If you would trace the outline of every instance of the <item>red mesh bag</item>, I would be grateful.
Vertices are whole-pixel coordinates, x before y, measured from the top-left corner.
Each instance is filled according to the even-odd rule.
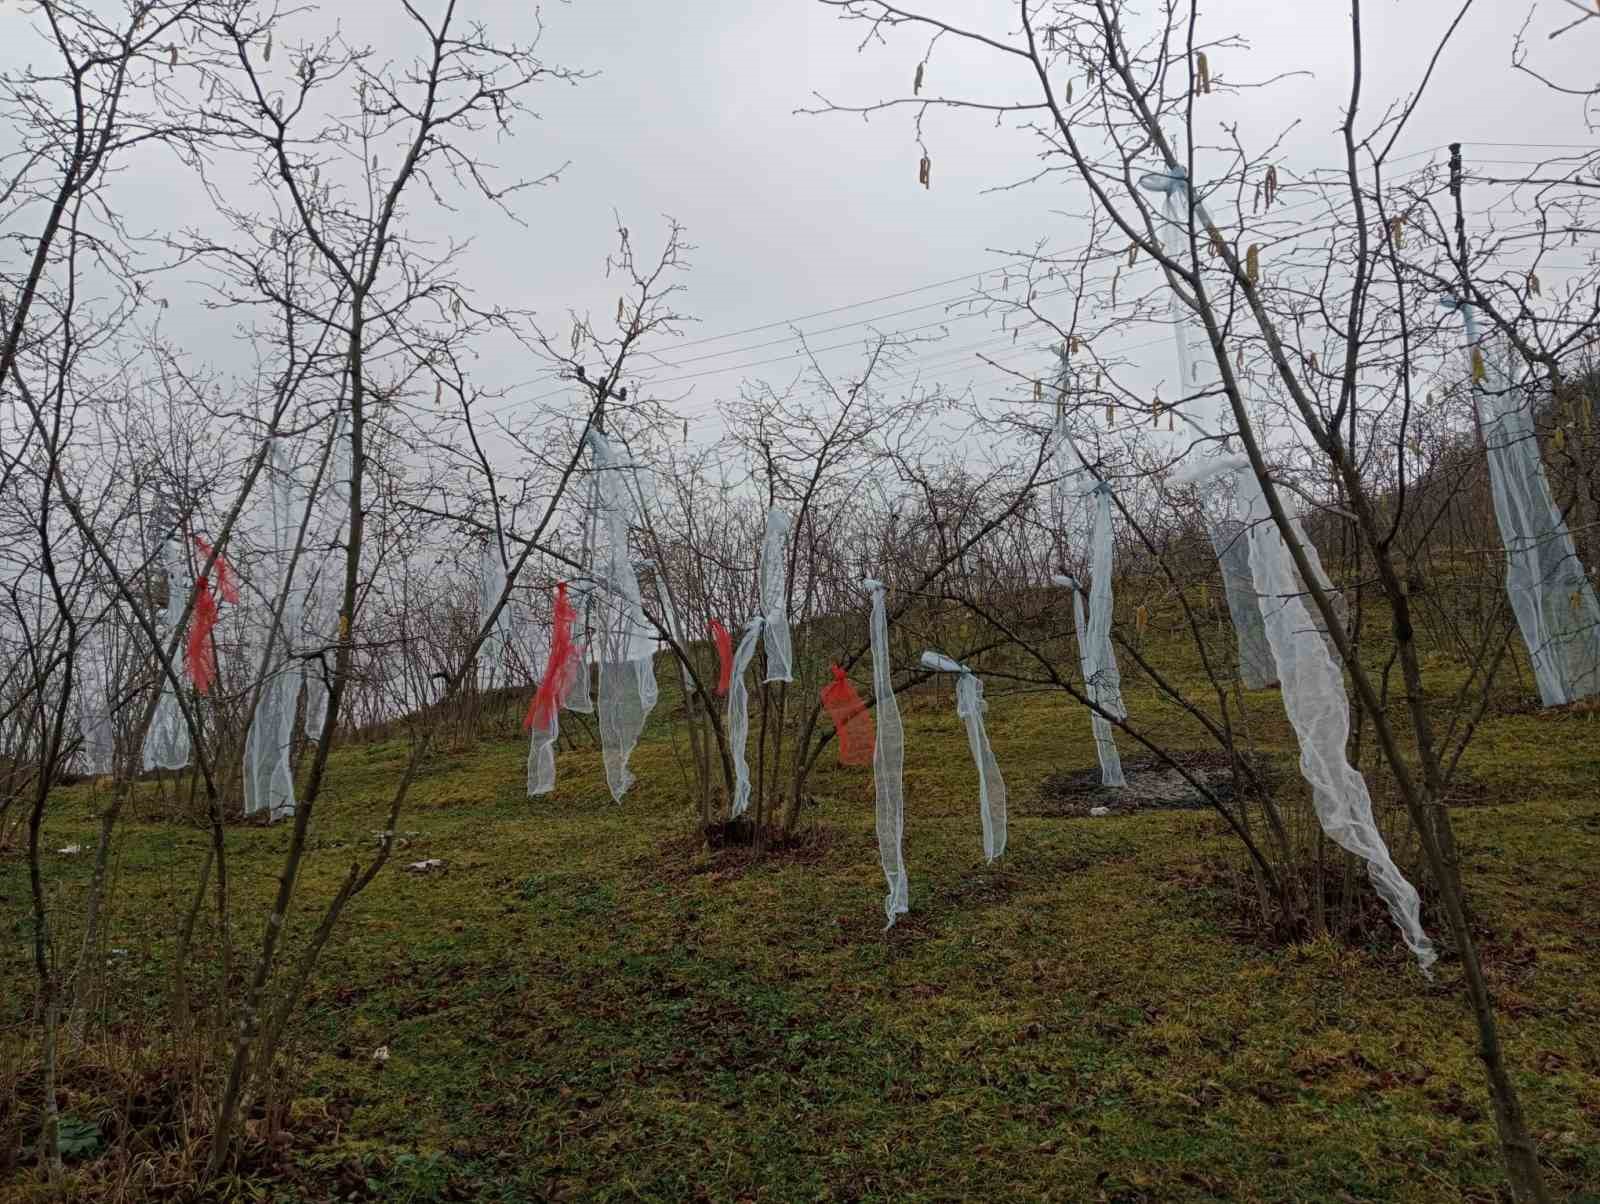
[[[821,700],[833,721],[839,749],[840,764],[862,766],[871,764],[874,750],[875,732],[873,721],[862,699],[842,669],[835,665],[830,668],[834,679],[821,690]]]
[[[710,622],[710,631],[718,653],[720,666],[716,694],[720,696],[725,696],[730,686],[733,663],[733,648],[731,635],[722,623],[714,618]]]
[[[557,587],[552,628],[551,650],[544,675],[525,716],[524,731],[536,726],[547,732],[558,708],[563,705],[576,680],[580,652],[573,640],[573,629],[577,612],[567,595],[567,583],[561,582]]]
[[[216,661],[211,635],[218,618],[217,604],[206,577],[201,577],[196,584],[196,592],[185,656],[187,672],[200,695],[207,693],[216,675]]]

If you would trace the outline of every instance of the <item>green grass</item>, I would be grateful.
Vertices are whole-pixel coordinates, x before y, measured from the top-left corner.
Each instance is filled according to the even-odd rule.
[[[277,1153],[247,1135],[245,1169],[219,1191],[243,1199],[628,1199],[1495,1200],[1503,1175],[1454,960],[1426,982],[1387,931],[1363,949],[1323,941],[1279,948],[1245,932],[1227,873],[1238,848],[1209,813],[1157,812],[1102,819],[1045,818],[1036,804],[1044,775],[1093,763],[1087,718],[1058,696],[995,697],[989,726],[1013,802],[1009,853],[998,868],[983,866],[973,770],[947,694],[908,706],[906,845],[913,912],[884,934],[870,772],[829,768],[814,778],[806,846],[762,861],[696,849],[682,771],[664,734],[638,749],[638,785],[620,808],[605,793],[596,751],[561,754],[554,797],[526,800],[521,740],[440,752],[428,765],[401,826],[412,833],[397,862],[358,900],[323,959],[288,1052],[293,1102]],[[1490,801],[1458,813],[1463,861],[1520,1089],[1556,1189],[1577,1201],[1600,1180],[1600,731],[1582,715],[1492,714],[1463,769]],[[207,837],[161,820],[146,799],[118,836],[109,984],[94,1027],[161,1058],[168,960]],[[290,924],[293,949],[354,858],[366,856],[406,748],[399,742],[340,751]],[[28,1069],[30,977],[25,863],[9,853],[0,864],[7,943],[1,980],[9,1066]],[[289,832],[282,826],[228,831],[231,884],[240,947],[254,947]],[[93,842],[92,798],[77,787],[50,816],[48,846]],[[68,1058],[64,1109],[95,1124],[120,1101]],[[88,858],[52,857],[50,891],[69,933],[89,872]],[[1252,695],[1252,734],[1275,756],[1292,765],[1275,692]],[[1199,744],[1177,712],[1135,691],[1131,709],[1167,739]],[[36,1099],[25,1073],[5,1134],[29,1136]],[[444,873],[412,876],[400,864],[444,858]],[[82,1186],[104,1170],[91,1158],[74,1164]],[[19,1195],[36,1172],[11,1166]]]

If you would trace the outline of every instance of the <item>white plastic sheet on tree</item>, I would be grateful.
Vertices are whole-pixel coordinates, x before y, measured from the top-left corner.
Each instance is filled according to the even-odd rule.
[[[1267,638],[1275,660],[1286,711],[1300,746],[1300,768],[1312,791],[1313,805],[1323,831],[1342,848],[1366,860],[1368,873],[1402,935],[1425,972],[1437,956],[1421,925],[1419,895],[1394,864],[1374,818],[1372,801],[1363,777],[1346,759],[1349,717],[1342,673],[1310,613],[1290,553],[1270,515],[1265,496],[1253,473],[1237,474],[1249,529],[1250,559],[1256,591],[1260,598]]]
[[[760,601],[764,624],[764,634],[767,657],[765,682],[792,682],[792,641],[787,612],[787,576],[786,541],[792,526],[792,519],[787,513],[775,507],[768,509],[760,562]]]
[[[300,631],[301,601],[290,574],[293,551],[307,504],[282,451],[281,441],[275,441],[268,471],[270,525],[262,568],[262,595],[271,608],[283,607],[279,624],[264,640],[258,668],[260,691],[246,737],[243,761],[244,810],[247,815],[265,811],[272,822],[293,814],[296,806],[291,758],[294,722],[302,678],[300,662],[294,657],[291,642]]]
[[[734,654],[728,691],[727,714],[728,737],[735,775],[735,783],[730,812],[733,817],[740,817],[748,809],[751,787],[746,748],[749,724],[748,691],[745,678],[766,621],[763,616],[756,616],[747,623]]]
[[[143,763],[146,770],[156,768],[181,769],[189,763],[191,752],[190,736],[180,708],[173,678],[162,667],[159,699],[143,744]],[[175,539],[168,539],[163,545],[163,562],[167,586],[167,602],[161,634],[164,649],[179,628],[187,600],[183,556]],[[174,668],[181,674],[183,650],[181,640],[173,659]]]
[[[592,559],[601,588],[590,598],[598,618],[596,640],[599,646],[598,716],[608,787],[618,802],[634,780],[627,764],[658,696],[653,664],[655,645],[654,630],[645,615],[636,570],[629,557],[628,536],[632,504],[627,485],[627,467],[616,458],[606,438],[591,431],[599,508],[596,555]]]
[[[512,604],[509,599],[501,608],[480,647],[477,661],[480,685],[486,687],[507,685],[509,677],[509,653],[512,646],[511,618]],[[507,571],[499,552],[497,541],[490,540],[481,547],[479,559],[479,627],[488,622],[506,589]]]
[[[888,887],[884,905],[888,928],[909,909],[909,883],[903,856],[903,778],[904,732],[894,688],[888,646],[885,588],[881,581],[869,579],[862,583],[871,598],[870,633],[875,697],[876,735],[873,760],[876,803],[876,829],[881,863]]]
[[[1533,419],[1534,391],[1523,384],[1525,370],[1519,367],[1512,347],[1491,348],[1481,343],[1472,306],[1457,306],[1464,318],[1469,346],[1482,357],[1484,380],[1473,388],[1487,456],[1496,519],[1506,551],[1506,588],[1544,706],[1561,705],[1600,693],[1600,605],[1551,492],[1541,458]]]
[[[315,552],[303,620],[314,641],[312,647],[324,649],[323,655],[303,662],[305,697],[303,731],[308,739],[320,740],[327,713],[328,677],[333,672],[333,646],[339,637],[339,616],[342,608],[345,573],[344,541],[348,538],[349,499],[352,456],[342,414],[336,414],[332,422],[327,460],[314,502],[314,521],[308,528],[309,548]]]
[[[979,777],[979,807],[985,857],[990,862],[1005,852],[1007,833],[1007,796],[1005,784],[992,750],[984,719],[986,708],[981,680],[966,666],[934,650],[927,650],[922,654],[921,663],[927,668],[956,675],[956,713],[965,723],[970,748]]]

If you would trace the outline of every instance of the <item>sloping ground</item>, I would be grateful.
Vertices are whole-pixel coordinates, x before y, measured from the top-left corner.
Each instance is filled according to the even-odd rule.
[[[290,1055],[300,1069],[281,1134],[253,1121],[241,1173],[218,1188],[233,1199],[622,1199],[1499,1200],[1501,1173],[1467,1015],[1448,954],[1430,984],[1386,933],[1364,949],[1325,943],[1283,948],[1244,934],[1229,872],[1236,847],[1208,812],[1156,809],[1098,819],[1062,816],[1039,798],[1043,780],[1092,762],[1087,718],[1053,697],[995,699],[989,727],[1014,800],[1009,852],[1002,867],[983,867],[972,766],[948,700],[917,700],[908,711],[907,850],[913,912],[884,934],[869,772],[830,770],[817,780],[810,841],[756,865],[744,850],[699,852],[673,746],[660,738],[639,749],[639,787],[620,808],[604,793],[594,752],[562,755],[555,798],[524,799],[522,743],[491,744],[434,759],[401,826],[412,834],[400,860],[443,859],[436,873],[386,872],[360,901],[322,962]],[[1600,1169],[1600,731],[1583,715],[1499,714],[1465,765],[1481,798],[1459,815],[1463,859],[1503,1012],[1508,1049],[1556,1188],[1591,1201]],[[165,968],[206,838],[148,817],[125,827],[119,847],[110,994],[94,1028],[145,1054],[113,1054],[106,1038],[66,1066],[64,1109],[113,1135],[130,1078],[148,1077],[151,1121],[118,1143],[134,1151],[75,1162],[77,1199],[103,1199],[131,1160],[181,1168],[182,1124],[159,1108],[161,1068],[178,1056],[164,1032]],[[341,753],[293,919],[299,936],[380,821],[383,793],[405,755],[398,741]],[[34,1169],[16,1162],[37,1094],[23,1035],[30,994],[25,866],[0,860],[7,942],[0,993],[9,1072],[22,1077],[0,1117],[13,1192],[27,1199]],[[288,832],[240,827],[228,834],[239,944],[254,946]],[[49,847],[93,842],[88,798],[75,792],[49,825]],[[1284,735],[1272,692],[1252,697],[1254,738],[1282,760]],[[53,865],[57,901],[70,912],[90,869],[84,856]],[[1171,733],[1180,722],[1135,697],[1134,710]]]

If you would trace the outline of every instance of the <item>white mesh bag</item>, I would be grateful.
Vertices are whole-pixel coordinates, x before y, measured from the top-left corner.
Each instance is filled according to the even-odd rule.
[[[291,758],[293,727],[302,679],[300,662],[294,658],[291,641],[300,631],[301,602],[290,576],[291,557],[307,501],[283,455],[281,441],[275,441],[268,469],[269,501],[263,564],[263,587],[260,591],[268,607],[268,620],[281,600],[282,616],[276,631],[263,633],[262,657],[258,665],[260,689],[246,737],[243,760],[244,814],[266,812],[271,822],[292,815],[296,805]]]
[[[753,659],[765,622],[763,616],[756,616],[747,623],[734,653],[727,697],[727,724],[729,745],[735,773],[735,783],[730,812],[733,817],[740,817],[748,809],[751,792],[751,784],[746,750],[749,725],[748,691],[745,676]]]
[[[628,555],[628,531],[632,505],[627,486],[626,466],[617,460],[604,436],[591,432],[590,437],[596,469],[599,506],[599,535],[604,542],[594,559],[600,588],[591,598],[597,618],[596,640],[599,645],[598,714],[603,757],[608,785],[614,799],[618,802],[635,779],[627,765],[658,696],[653,668],[654,632],[644,612],[636,570]]]
[[[1290,554],[1270,515],[1264,493],[1252,473],[1239,473],[1238,480],[1246,521],[1250,526],[1250,556],[1256,592],[1260,596],[1267,638],[1274,656],[1285,708],[1299,743],[1301,771],[1312,790],[1313,805],[1322,830],[1341,847],[1365,860],[1371,881],[1424,972],[1438,956],[1421,925],[1419,895],[1395,865],[1374,820],[1372,801],[1363,777],[1346,758],[1349,718],[1342,674],[1308,608]]]
[[[760,562],[760,603],[764,621],[764,633],[767,658],[765,682],[792,682],[792,640],[787,611],[787,577],[786,542],[792,526],[792,519],[787,513],[774,507],[768,510]]]
[[[1218,559],[1228,612],[1236,634],[1240,679],[1245,688],[1258,689],[1274,684],[1276,678],[1251,577],[1246,546],[1229,476],[1202,471],[1203,477],[1215,483],[1201,498],[1209,538]],[[1186,173],[1181,167],[1169,172],[1148,174],[1140,178],[1141,188],[1162,197],[1161,237],[1166,254],[1182,263],[1189,255],[1190,190]],[[1169,293],[1169,308],[1177,356],[1181,399],[1201,389],[1201,365],[1193,355],[1193,344],[1203,335],[1193,314],[1174,290]],[[1185,414],[1185,423],[1197,435],[1232,426],[1215,413],[1198,422],[1194,414]],[[1203,232],[1212,224],[1203,205],[1196,204],[1194,216]]]
[[[1007,829],[1007,799],[1006,788],[988,738],[984,718],[986,708],[981,680],[966,666],[933,650],[922,653],[921,662],[925,668],[956,675],[956,712],[965,724],[970,748],[979,777],[979,807],[985,857],[991,862],[1005,852]]]
[[[508,599],[505,605],[501,606],[480,647],[478,655],[478,670],[480,687],[487,688],[509,684],[509,651],[512,645],[511,628],[512,602]],[[506,589],[507,571],[499,553],[497,542],[490,540],[481,547],[479,558],[479,629],[488,623]]]
[[[1089,625],[1086,619],[1082,592],[1076,580],[1067,576],[1056,576],[1053,582],[1072,591],[1075,630],[1078,644],[1080,667],[1085,685],[1085,697],[1097,706],[1104,706],[1099,697],[1093,658],[1089,654],[1090,642]],[[1115,744],[1113,725],[1100,711],[1090,707],[1091,726],[1101,770],[1102,785],[1111,786],[1125,785],[1119,754]]]
[[[189,732],[179,705],[174,678],[162,667],[159,699],[143,744],[143,761],[145,769],[163,768],[176,770],[188,765],[192,752]],[[168,539],[163,545],[163,562],[167,585],[167,601],[161,637],[165,648],[179,629],[186,603],[182,553],[174,539]],[[175,672],[181,673],[182,647],[181,640],[173,659]]]
[[[1456,306],[1463,314],[1469,343],[1482,358],[1484,380],[1473,388],[1486,450],[1496,520],[1506,551],[1506,588],[1544,706],[1563,705],[1600,692],[1600,603],[1579,559],[1569,530],[1553,500],[1540,453],[1532,412],[1540,395],[1524,382],[1525,373],[1509,344],[1493,349],[1480,343],[1473,307]]]
[[[550,793],[554,790],[556,777],[555,748],[559,735],[559,707],[551,707],[548,728],[533,724],[527,765],[527,793],[530,798]]]
[[[888,646],[885,588],[881,581],[869,579],[862,583],[871,596],[870,633],[875,697],[876,731],[873,761],[876,802],[876,828],[881,864],[888,887],[884,905],[888,928],[893,926],[898,915],[908,912],[909,883],[903,856],[903,778],[904,732],[894,688]]]

